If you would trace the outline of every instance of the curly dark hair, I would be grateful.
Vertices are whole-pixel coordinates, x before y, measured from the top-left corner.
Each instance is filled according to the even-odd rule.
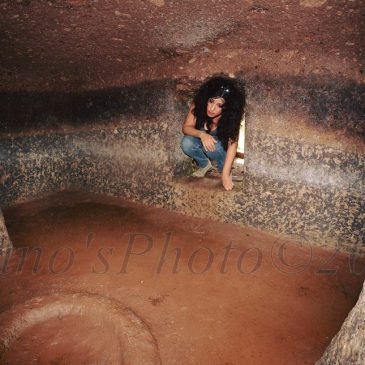
[[[214,120],[207,115],[207,103],[210,98],[218,98],[222,97],[225,101],[217,128],[217,135],[225,150],[227,150],[229,140],[238,141],[239,131],[245,105],[245,96],[244,87],[238,83],[238,81],[225,76],[214,76],[203,83],[197,91],[194,98],[194,108],[192,112],[196,118],[196,128],[199,129],[203,128],[206,123],[209,132],[213,121]]]

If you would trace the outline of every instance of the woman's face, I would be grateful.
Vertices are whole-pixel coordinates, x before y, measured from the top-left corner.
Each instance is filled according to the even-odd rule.
[[[225,102],[226,101],[222,98],[211,98],[208,100],[207,107],[207,115],[211,118],[215,118],[219,117],[222,113],[222,108]]]

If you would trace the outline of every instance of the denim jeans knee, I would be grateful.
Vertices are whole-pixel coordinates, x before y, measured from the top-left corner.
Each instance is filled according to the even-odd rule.
[[[212,160],[213,160],[217,161],[218,169],[218,170],[220,173],[222,172],[226,156],[226,152],[223,147],[222,143],[215,137],[214,137],[217,142],[215,145],[215,150],[213,151],[206,151],[206,155]]]
[[[200,148],[200,143],[201,143],[199,139],[195,137],[189,136],[184,136],[181,141],[181,148],[185,154],[190,155],[191,155],[196,148]]]
[[[222,172],[223,167],[226,155],[226,151],[225,151],[221,142],[216,138],[218,137],[213,136],[217,142],[215,145],[215,151],[205,151],[201,142],[200,138],[189,136],[184,136],[181,142],[181,147],[184,153],[195,160],[199,167],[205,167],[208,163],[208,158],[217,161],[218,168],[219,172]]]
[[[209,162],[208,158],[204,152],[203,150],[203,146],[200,139],[196,137],[190,136],[184,136],[181,142],[181,147],[184,153],[196,161],[199,167],[205,167],[208,163]]]

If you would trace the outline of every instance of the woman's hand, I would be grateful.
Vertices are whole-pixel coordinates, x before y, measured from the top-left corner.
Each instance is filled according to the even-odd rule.
[[[232,190],[234,185],[232,180],[232,176],[231,174],[227,175],[226,174],[222,174],[221,179],[222,179],[222,183],[226,191],[227,190]]]
[[[235,142],[229,141],[227,151],[226,157],[223,168],[221,176],[222,182],[225,189],[226,190],[232,190],[234,185],[232,180],[232,176],[231,171],[234,159],[236,155],[238,144],[238,142]]]
[[[218,142],[212,136],[202,131],[200,135],[200,138],[204,148],[207,151],[213,152],[215,149],[215,144]]]

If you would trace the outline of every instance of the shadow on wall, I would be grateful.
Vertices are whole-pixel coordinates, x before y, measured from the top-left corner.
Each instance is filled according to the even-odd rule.
[[[89,126],[95,123],[103,124],[110,122],[122,116],[126,118],[134,116],[139,117],[143,116],[152,118],[161,115],[166,109],[166,100],[170,99],[171,91],[175,89],[173,81],[149,81],[130,87],[99,90],[83,92],[66,93],[62,92],[22,92],[0,93],[0,134],[7,133],[17,133],[35,130],[42,131],[62,129],[64,127],[76,127]]]
[[[144,82],[137,85],[125,87],[82,92],[67,93],[59,92],[22,92],[0,93],[0,134],[7,133],[17,133],[34,130],[56,130],[65,127],[74,127],[89,126],[94,123],[109,123],[120,117],[130,118],[134,116],[150,118],[157,117],[166,111],[166,102],[173,95],[178,102],[185,98],[190,98],[192,89],[198,86],[197,81],[168,81],[158,80]],[[365,92],[365,86],[346,79],[314,75],[310,77],[291,76],[276,78],[269,78],[257,76],[246,80],[248,103],[254,103],[266,110],[278,113],[290,112],[308,114],[311,123],[328,129],[341,131],[346,135],[365,139],[365,109],[361,101]],[[180,84],[187,84],[183,91],[179,90]],[[187,108],[181,113],[186,113]]]
[[[278,113],[284,113],[288,111],[295,113],[307,113],[313,126],[320,126],[326,129],[341,130],[350,135],[364,139],[365,135],[365,108],[362,102],[363,96],[365,92],[365,85],[355,83],[354,81],[341,78],[335,78],[331,75],[325,76],[312,75],[311,77],[290,76],[274,79],[267,78],[248,80],[248,98],[264,108],[273,108]]]

